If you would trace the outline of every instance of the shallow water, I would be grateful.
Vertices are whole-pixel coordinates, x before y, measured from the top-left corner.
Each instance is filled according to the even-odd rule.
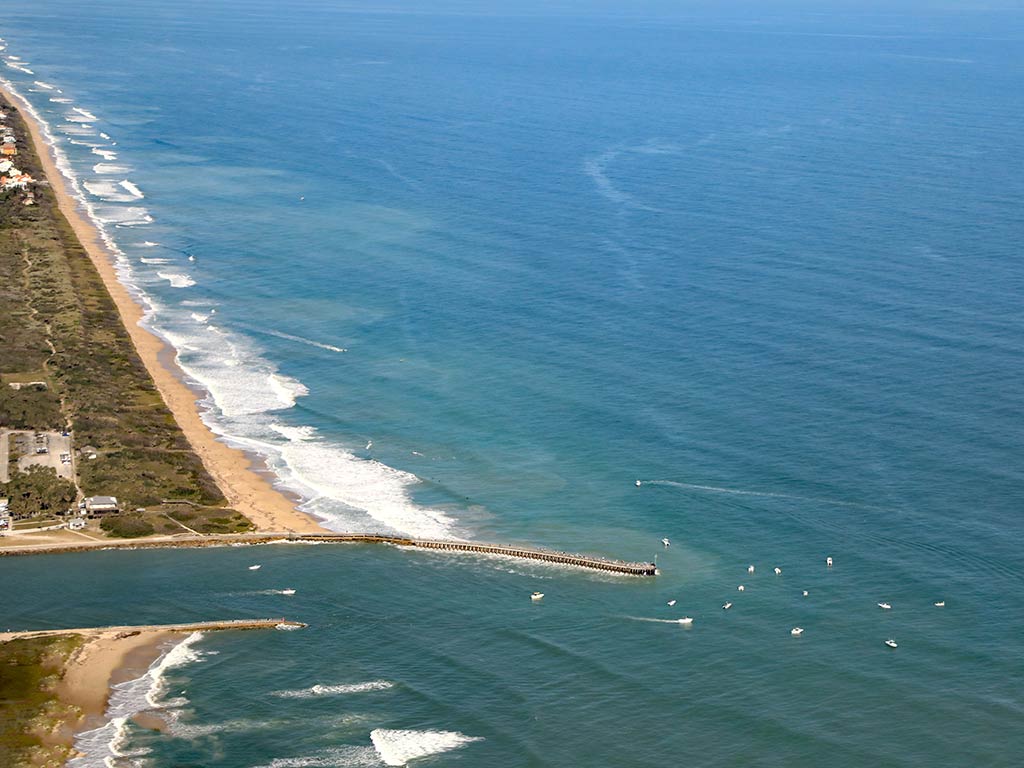
[[[623,580],[489,559],[350,546],[117,554],[0,562],[0,572],[29,576],[5,615],[16,627],[162,621],[285,613],[312,625],[307,631],[207,635],[195,647],[219,652],[171,673],[188,697],[177,738],[131,734],[152,765],[359,765],[407,758],[417,746],[445,754],[418,760],[473,765],[636,765],[669,759],[707,765],[1015,764],[1022,704],[1021,403],[1020,147],[1022,14],[978,11],[808,15],[780,5],[728,12],[650,4],[629,14],[516,4],[499,13],[464,5],[344,6],[211,3],[182,6],[114,1],[97,4],[11,2],[0,30],[8,77],[48,122],[87,200],[123,254],[122,272],[151,305],[150,323],[177,346],[183,367],[211,392],[211,424],[239,444],[263,454],[282,480],[336,528],[509,540],[660,562],[657,581]],[[56,563],[67,598],[49,605]],[[651,620],[686,616],[692,630]],[[320,686],[324,696],[273,696]]]

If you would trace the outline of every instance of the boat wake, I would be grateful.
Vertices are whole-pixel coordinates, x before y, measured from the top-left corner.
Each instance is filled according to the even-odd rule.
[[[376,680],[367,682],[348,684],[326,685],[319,684],[303,689],[274,691],[271,695],[282,698],[302,699],[358,693],[391,689],[395,684],[385,680]]]
[[[715,493],[733,495],[784,499],[811,502],[819,504],[885,511],[886,508],[861,503],[816,497],[811,497],[789,494],[730,488],[687,483],[668,480],[643,480],[642,485],[664,486],[710,493]]]

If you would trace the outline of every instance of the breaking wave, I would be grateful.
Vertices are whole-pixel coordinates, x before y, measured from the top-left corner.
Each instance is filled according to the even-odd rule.
[[[386,766],[405,766],[410,760],[451,751],[483,739],[479,737],[471,737],[455,731],[427,731],[376,729],[370,734],[374,747]]]

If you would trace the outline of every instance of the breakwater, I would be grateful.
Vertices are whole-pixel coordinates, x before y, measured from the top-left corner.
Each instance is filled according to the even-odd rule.
[[[239,619],[206,621],[156,625],[112,626],[22,631],[0,633],[0,643],[11,640],[81,633],[85,634],[104,633],[115,633],[119,636],[125,637],[146,632],[177,632],[184,633],[229,630],[241,630],[272,629],[281,626],[296,629],[306,627],[306,624],[282,618],[263,618],[259,619]]]
[[[0,556],[6,556],[93,551],[100,549],[190,548],[195,547],[268,544],[285,542],[298,543],[377,543],[438,551],[479,553],[554,563],[634,576],[653,576],[658,574],[654,563],[623,561],[596,556],[561,552],[534,547],[449,540],[420,539],[376,533],[313,533],[307,534],[262,532],[246,534],[150,537],[145,539],[43,544],[0,547]]]

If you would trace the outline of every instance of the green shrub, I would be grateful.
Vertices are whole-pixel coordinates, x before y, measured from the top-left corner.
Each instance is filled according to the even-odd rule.
[[[155,533],[155,527],[140,515],[130,514],[118,514],[106,517],[101,520],[100,527],[111,536],[117,538],[137,538],[151,535]]]

